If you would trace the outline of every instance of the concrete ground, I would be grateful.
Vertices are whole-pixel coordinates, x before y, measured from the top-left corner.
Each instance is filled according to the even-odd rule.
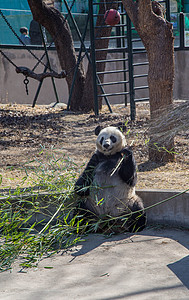
[[[189,231],[184,231],[177,229],[156,229],[146,229],[142,232],[134,235],[130,234],[124,234],[107,238],[101,235],[89,235],[86,240],[63,255],[58,254],[41,262],[37,270],[28,270],[27,273],[19,273],[17,264],[11,272],[0,273],[0,299],[5,300],[37,300],[52,300],[67,299],[72,300],[76,299],[87,300],[108,300],[131,299],[150,300],[163,299],[178,300],[189,299]]]

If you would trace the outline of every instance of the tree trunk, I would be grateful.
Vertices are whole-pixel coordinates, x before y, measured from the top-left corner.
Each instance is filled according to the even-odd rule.
[[[51,7],[49,7],[41,0],[28,0],[29,5],[32,12],[33,18],[39,23],[45,27],[52,37],[54,41],[59,59],[61,68],[67,72],[66,80],[67,82],[69,92],[70,91],[73,79],[74,72],[77,61],[77,57],[75,52],[74,45],[70,29],[68,23],[59,11]],[[83,95],[84,86],[85,82],[85,76],[83,66],[84,65],[80,64],[78,70],[73,91],[71,105],[71,110],[79,110],[80,104],[81,99]]]
[[[161,110],[173,103],[173,93],[174,71],[174,39],[173,35],[172,24],[165,20],[163,8],[158,2],[149,0],[139,0],[135,2],[131,0],[122,0],[128,14],[142,40],[147,52],[149,63],[149,69],[148,78],[150,102],[150,108],[151,118],[154,119],[161,114]],[[174,139],[172,138],[168,144],[164,143],[162,144],[157,142],[156,144],[149,143],[149,159],[158,162],[162,161],[165,162],[174,160],[173,147],[174,149]]]

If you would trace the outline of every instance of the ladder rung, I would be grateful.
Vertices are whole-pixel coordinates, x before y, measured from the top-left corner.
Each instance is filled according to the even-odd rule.
[[[125,35],[121,35],[123,36],[117,36],[103,37],[95,38],[95,40],[99,40],[112,39],[119,39],[128,37]]]
[[[96,52],[103,51],[115,51],[115,49],[121,51],[119,50],[124,50],[126,53],[126,48],[124,47],[115,48],[117,47],[113,48],[109,48],[101,49],[95,49]]]
[[[96,63],[100,63],[109,62],[115,62],[128,61],[128,58],[125,58],[121,59],[113,59],[101,60],[97,60]]]
[[[134,63],[133,66],[138,66],[149,65],[149,62],[145,62],[141,63]]]
[[[124,95],[128,95],[130,93],[128,92],[120,92],[118,93],[103,94],[97,96],[99,97],[110,96]]]
[[[138,78],[147,77],[149,75],[147,74],[143,74],[139,75],[134,75],[133,77],[137,79]]]
[[[120,81],[118,82],[110,82],[98,84],[96,85],[100,86],[104,86],[107,85],[105,86],[109,85],[120,84],[125,84],[130,82],[128,81]]]
[[[132,39],[132,42],[142,42],[141,39]]]
[[[127,72],[130,70],[126,69],[124,70],[113,70],[109,71],[97,72],[98,76],[100,74],[109,74],[118,73]]]
[[[135,87],[134,90],[138,90],[147,89],[150,87],[146,86],[138,86],[140,87]]]
[[[145,49],[143,50],[142,51],[143,47],[142,49],[138,49],[134,48],[133,50],[133,54],[136,54],[147,53]]]
[[[133,100],[136,102],[149,101],[149,98],[140,98],[138,99]]]
[[[96,28],[100,28],[113,27],[110,25],[101,25],[97,26],[93,26]],[[114,27],[125,27],[128,25],[126,24],[116,24],[118,25],[114,25]]]

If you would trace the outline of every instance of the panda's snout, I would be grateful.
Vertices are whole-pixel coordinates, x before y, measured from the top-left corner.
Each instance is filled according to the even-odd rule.
[[[111,144],[106,143],[102,146],[106,149],[108,149],[110,145]]]

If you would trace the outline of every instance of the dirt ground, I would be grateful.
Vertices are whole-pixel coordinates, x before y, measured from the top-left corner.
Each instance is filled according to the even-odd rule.
[[[79,167],[88,161],[91,155],[95,150],[95,143],[96,137],[94,133],[95,128],[99,123],[104,126],[111,125],[116,125],[120,122],[127,123],[126,137],[128,145],[132,144],[134,154],[138,167],[138,189],[175,189],[180,190],[187,189],[189,185],[189,132],[180,133],[175,139],[175,144],[176,158],[174,163],[169,163],[165,165],[153,163],[148,161],[148,147],[146,143],[148,138],[149,116],[149,105],[145,103],[141,104],[137,104],[137,114],[136,121],[131,122],[129,116],[129,108],[121,105],[112,106],[113,112],[111,115],[105,105],[99,117],[97,117],[93,114],[87,114],[68,112],[64,110],[62,105],[53,106],[37,106],[34,108],[28,105],[8,104],[0,106],[0,173],[2,176],[1,188],[9,187],[13,188],[18,185],[25,174],[22,167],[28,161],[35,157],[38,157],[42,147],[51,152],[56,150],[56,156],[60,158],[64,154],[72,159]]]

